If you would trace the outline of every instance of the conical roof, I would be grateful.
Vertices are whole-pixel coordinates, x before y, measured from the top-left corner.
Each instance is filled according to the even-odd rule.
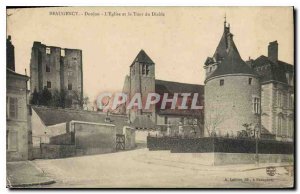
[[[217,47],[213,56],[213,57],[216,61],[220,61],[220,60],[224,59],[227,54],[228,42],[227,37],[230,32],[230,27],[226,27],[226,23],[224,23],[224,31],[220,41]]]
[[[230,32],[227,35],[227,49],[224,49],[223,44],[222,46],[224,50],[221,50],[218,52],[224,54],[224,58],[218,66],[216,70],[209,76],[208,76],[206,80],[213,77],[230,74],[248,74],[257,75],[253,69],[252,69],[243,61],[233,40],[233,36]]]
[[[154,64],[154,63],[151,58],[147,55],[145,51],[142,49],[138,54],[134,60],[132,64],[132,65],[136,62],[146,63],[150,64]]]

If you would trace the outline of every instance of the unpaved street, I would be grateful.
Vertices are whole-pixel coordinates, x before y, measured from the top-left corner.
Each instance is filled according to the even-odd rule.
[[[189,188],[200,187],[249,187],[253,188],[258,187],[287,187],[292,186],[293,177],[287,175],[286,170],[282,167],[277,167],[276,176],[267,176],[265,168],[255,169],[254,165],[215,166],[201,165],[200,161],[206,159],[194,158],[189,154],[182,155],[178,154],[172,154],[168,151],[149,151],[145,148],[140,149],[107,154],[77,157],[61,159],[45,160],[35,160],[34,163],[45,172],[46,175],[56,180],[56,183],[44,187],[86,187],[90,188],[99,187],[145,187],[149,188],[154,187],[185,187]]]

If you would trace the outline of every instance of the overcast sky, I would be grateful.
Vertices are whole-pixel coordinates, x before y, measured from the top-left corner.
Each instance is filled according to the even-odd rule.
[[[163,7],[122,7],[71,7],[67,8],[47,8],[12,10],[8,10],[7,34],[12,36],[12,41],[15,47],[16,65],[16,71],[23,74],[26,67],[29,75],[29,65],[33,41],[39,41],[46,45],[70,48],[83,49],[83,77],[84,93],[93,101],[99,93],[109,91],[122,91],[125,75],[128,74],[130,65],[140,50],[144,49],[156,65],[156,78],[166,80],[188,83],[203,84],[204,78],[203,64],[208,56],[212,56],[223,32],[223,25],[225,12],[236,44],[243,59],[255,58],[261,55],[267,55],[268,42],[277,40],[279,44],[279,59],[293,64],[293,13],[291,7],[266,7],[262,8],[256,7]],[[114,17],[106,16],[84,16],[85,12],[103,13],[107,11],[123,13],[134,12],[144,13],[163,12],[165,16],[118,16]],[[53,16],[48,13],[52,11],[78,11],[79,16]]]

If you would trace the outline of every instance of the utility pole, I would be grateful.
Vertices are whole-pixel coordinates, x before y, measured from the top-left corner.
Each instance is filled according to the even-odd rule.
[[[255,110],[258,112],[254,113],[257,115],[258,123],[258,127],[255,127],[254,131],[255,133],[255,137],[256,149],[256,153],[255,157],[256,161],[255,162],[258,167],[259,165],[259,147],[258,149],[259,140],[261,132],[262,127],[261,118],[261,94],[258,102],[259,104],[258,103],[258,108]]]
[[[255,134],[256,138],[255,136],[256,140],[256,157],[255,155],[256,159],[256,165],[259,166],[259,162],[258,149],[258,133],[259,129],[256,129]]]

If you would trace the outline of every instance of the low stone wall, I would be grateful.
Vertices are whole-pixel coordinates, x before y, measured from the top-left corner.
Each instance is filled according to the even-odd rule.
[[[75,146],[76,145],[57,145],[45,144],[41,144],[41,157],[44,159],[51,159],[62,158],[74,156],[76,155]]]
[[[170,150],[175,146],[174,143],[175,142],[178,140],[175,138],[164,136],[166,137],[155,137],[147,136],[147,147],[150,151],[153,150]]]
[[[57,145],[71,145],[75,143],[73,142],[72,141],[72,137],[74,140],[74,133],[66,133],[64,134],[59,135],[51,137],[50,138],[50,144]]]
[[[32,159],[42,159],[41,148],[39,147],[33,147],[31,150],[32,155]]]
[[[216,165],[237,164],[255,164],[256,162],[256,154],[242,153],[213,153],[214,157],[213,156],[214,159],[213,164]],[[289,154],[258,154],[258,158],[259,163],[286,163],[293,162],[293,155]]]
[[[204,160],[206,165],[217,165],[240,164],[254,164],[256,161],[256,141],[251,139],[241,139],[219,138],[205,138],[185,139],[177,137],[153,137],[147,136],[147,146],[150,151],[159,150],[169,150],[175,156],[179,154],[186,156],[184,157],[190,156],[197,157],[203,162]],[[259,163],[288,163],[293,161],[294,144],[291,142],[283,142],[272,140],[258,140]]]
[[[256,139],[236,139],[215,137],[195,138],[166,137],[153,137],[147,136],[147,147],[151,150],[169,150],[173,153],[208,153],[212,152],[223,153],[256,153]],[[291,142],[284,142],[273,140],[258,140],[258,152],[262,154],[294,154],[294,144]]]

